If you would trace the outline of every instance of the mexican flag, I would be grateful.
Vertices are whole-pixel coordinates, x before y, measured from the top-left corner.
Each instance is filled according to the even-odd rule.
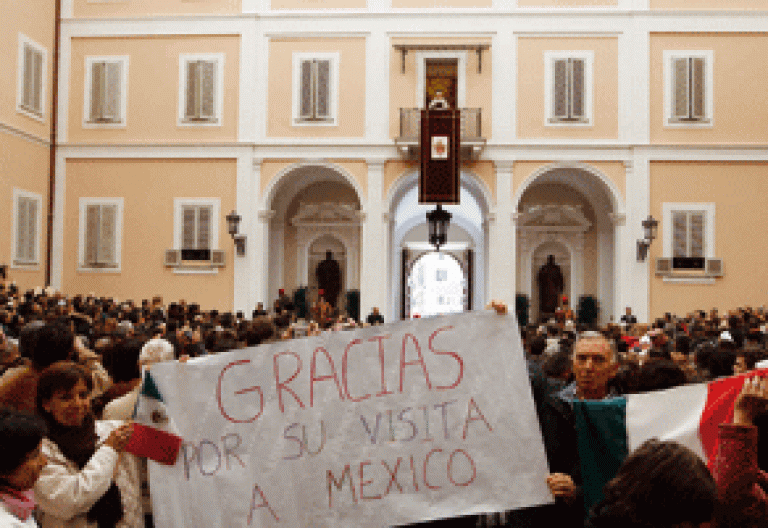
[[[149,371],[146,371],[134,412],[133,432],[126,450],[135,455],[147,458],[168,465],[174,465],[182,444],[182,440],[171,418],[168,413],[158,388]]]
[[[604,485],[614,477],[627,455],[650,438],[675,441],[684,445],[701,457],[711,468],[718,449],[718,424],[732,422],[735,402],[745,380],[755,376],[768,376],[768,368],[743,375],[723,378],[707,383],[680,386],[671,389],[598,401],[573,401],[586,511],[603,498],[602,492]]]

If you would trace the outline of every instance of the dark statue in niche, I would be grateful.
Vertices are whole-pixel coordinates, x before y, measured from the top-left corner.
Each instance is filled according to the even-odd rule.
[[[318,289],[323,290],[323,297],[332,307],[336,308],[338,297],[341,290],[341,270],[338,262],[334,259],[331,251],[327,251],[325,260],[319,263],[315,271],[318,285]]]
[[[549,255],[546,264],[542,266],[538,273],[537,278],[539,290],[539,300],[540,312],[543,314],[553,314],[558,307],[560,295],[562,294],[564,287],[564,281],[560,266],[556,264],[553,255]]]

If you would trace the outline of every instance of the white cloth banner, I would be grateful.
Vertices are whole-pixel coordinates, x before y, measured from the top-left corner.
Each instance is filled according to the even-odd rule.
[[[351,331],[329,332],[317,337],[287,341],[175,363],[156,364],[151,371],[185,442],[175,467],[149,463],[155,523],[160,528],[227,527],[378,528],[454,516],[519,508],[553,501],[545,485],[547,466],[515,318],[486,311],[410,321]]]

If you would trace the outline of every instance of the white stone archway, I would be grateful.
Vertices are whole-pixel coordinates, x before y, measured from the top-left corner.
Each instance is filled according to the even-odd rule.
[[[562,186],[562,195],[579,194],[593,211],[594,217],[589,248],[591,266],[586,265],[584,239],[578,235],[578,231],[585,232],[586,223],[579,227],[573,225],[568,229],[554,225],[541,230],[550,234],[550,241],[557,241],[570,249],[573,279],[569,299],[572,307],[576,310],[579,297],[585,293],[595,294],[600,306],[600,323],[607,323],[610,319],[618,317],[622,291],[620,263],[623,240],[624,199],[616,186],[605,174],[591,166],[580,163],[554,163],[541,168],[529,176],[515,192],[513,203],[516,212],[519,273],[517,291],[532,295],[535,279],[532,275],[532,253],[538,245],[544,242],[539,234],[521,232],[521,203],[528,192],[535,190],[537,185],[547,185]],[[594,280],[593,291],[586,291],[584,273],[590,272],[590,281]]]
[[[487,297],[488,255],[488,220],[493,201],[492,194],[483,181],[472,172],[462,171],[460,180],[462,206],[445,206],[453,215],[451,222],[461,227],[471,238],[471,248],[474,253],[472,298],[474,307],[484,306]],[[402,293],[400,286],[403,279],[402,258],[403,243],[408,233],[418,226],[426,223],[424,206],[412,207],[407,214],[402,215],[401,206],[418,187],[418,171],[409,170],[403,173],[388,191],[385,203],[389,218],[389,238],[391,242],[389,256],[389,296],[386,317],[390,320],[399,320]],[[465,203],[471,209],[471,213],[462,212]]]
[[[310,271],[310,248],[313,242],[324,235],[335,236],[345,247],[345,290],[360,288],[360,249],[361,245],[360,224],[364,216],[360,210],[365,201],[363,192],[358,181],[341,166],[321,160],[306,160],[286,166],[269,182],[259,200],[258,225],[258,237],[263,241],[257,264],[260,279],[258,299],[270,306],[277,297],[278,289],[289,283],[294,287],[307,286]],[[309,186],[326,182],[336,183],[349,189],[350,199],[324,205],[322,211],[314,210],[321,215],[313,219],[308,211],[288,217],[288,210],[293,200]],[[288,255],[295,260],[295,270],[286,276],[286,247],[295,243],[296,256]],[[286,239],[286,231],[295,230],[295,239]]]

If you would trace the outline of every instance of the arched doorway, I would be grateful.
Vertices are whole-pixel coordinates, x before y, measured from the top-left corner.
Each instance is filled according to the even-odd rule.
[[[467,284],[467,271],[451,253],[430,251],[421,255],[412,265],[406,281],[407,285],[406,293],[408,310],[405,318],[417,316],[422,317],[461,312],[468,308]]]
[[[412,171],[404,174],[388,193],[387,204],[390,221],[390,301],[386,317],[396,321],[407,314],[407,279],[411,268],[419,256],[433,249],[427,242],[426,212],[433,209],[435,205],[422,205],[418,203],[418,172]],[[460,262],[468,261],[467,274],[467,297],[472,308],[485,305],[487,296],[486,285],[488,254],[488,227],[487,220],[491,202],[490,193],[481,180],[473,174],[465,171],[461,175],[460,205],[444,207],[453,215],[448,236],[448,244],[440,250],[449,252]]]
[[[586,295],[595,297],[600,307],[600,323],[606,323],[614,316],[618,287],[615,283],[616,233],[615,219],[621,216],[621,199],[619,193],[607,177],[593,168],[585,165],[553,165],[539,170],[526,180],[517,193],[515,200],[517,215],[517,291],[527,294],[531,302],[531,319],[536,320],[539,310],[538,287],[536,275],[549,254],[554,254],[563,271],[566,286],[563,292],[572,308],[576,309],[580,298]]]
[[[267,297],[270,304],[276,300],[280,287],[291,293],[298,288],[307,288],[307,303],[317,299],[317,281],[315,273],[317,266],[325,257],[327,251],[331,251],[341,267],[342,277],[339,307],[345,309],[346,292],[360,289],[360,188],[351,175],[336,165],[319,162],[291,165],[277,175],[265,194],[262,217],[268,217],[267,249],[266,254],[261,256],[267,261]]]

